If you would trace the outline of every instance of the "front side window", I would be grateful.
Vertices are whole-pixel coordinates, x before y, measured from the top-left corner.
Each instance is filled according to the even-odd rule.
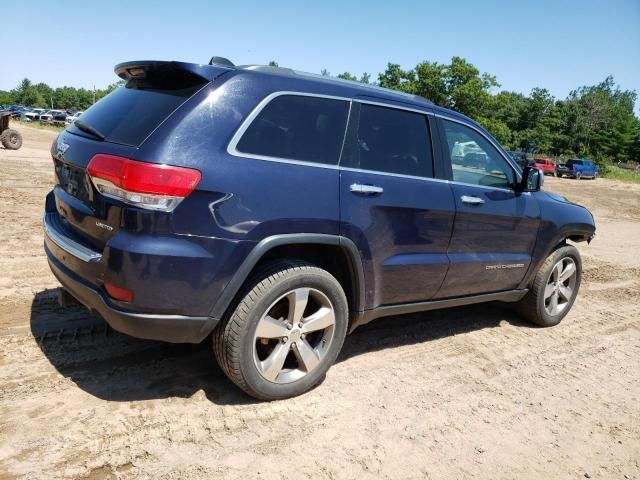
[[[236,150],[243,153],[286,159],[333,165],[337,164],[344,136],[349,108],[349,101],[298,95],[281,95],[270,101],[260,112],[250,125],[236,146]]]
[[[467,126],[454,122],[443,120],[442,123],[448,149],[448,157],[451,163],[452,177],[453,181],[469,184],[503,188],[511,188],[515,183],[515,175],[513,170],[507,162],[491,144],[480,134]]]
[[[343,156],[342,165],[349,167],[381,172],[424,177],[432,177],[433,169],[431,147],[426,115],[398,109],[377,106],[366,104],[361,104],[358,124],[349,135]]]

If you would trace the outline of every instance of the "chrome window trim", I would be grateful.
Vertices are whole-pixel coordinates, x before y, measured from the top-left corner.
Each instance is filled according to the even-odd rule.
[[[456,119],[452,117],[436,113],[434,116],[449,121],[460,124],[469,128],[476,132],[480,135],[495,148],[498,153],[507,163],[514,171],[517,180],[521,182],[522,178],[520,171],[520,168],[512,159],[508,158],[501,152],[501,148],[494,141],[489,138],[479,129],[473,125],[462,120]]]
[[[360,173],[369,173],[378,175],[382,175],[394,177],[411,179],[433,181],[445,183],[450,183],[449,180],[434,178],[436,177],[430,177],[418,176],[403,174],[373,170],[364,169],[349,167],[344,167],[340,166],[338,170]]]
[[[496,187],[474,184],[443,179],[432,177],[428,177],[416,176],[371,170],[348,167],[339,167],[339,170],[360,173],[367,173],[402,178],[437,182],[441,183],[445,183],[453,185],[457,185],[481,188],[482,189],[494,191],[496,190],[515,193],[515,190],[510,188]],[[530,192],[522,192],[522,194],[527,194]]]
[[[54,226],[48,223],[48,214],[43,217],[43,227],[45,234],[56,246],[82,261],[89,263],[95,263],[100,261],[102,257],[102,254],[94,251],[74,241],[59,233]]]
[[[288,158],[263,155],[247,153],[237,150],[237,145],[246,131],[263,109],[274,99],[278,97],[287,95],[320,98],[343,101],[349,102],[349,109],[345,126],[345,137],[348,126],[348,121],[351,110],[351,105],[352,99],[347,97],[336,96],[304,92],[290,91],[276,91],[268,95],[260,101],[242,123],[231,139],[227,147],[227,153],[232,156],[297,165],[308,166],[329,169],[338,169],[339,157],[336,161],[336,164],[325,164]],[[342,149],[344,142],[344,136],[343,138],[340,150]]]

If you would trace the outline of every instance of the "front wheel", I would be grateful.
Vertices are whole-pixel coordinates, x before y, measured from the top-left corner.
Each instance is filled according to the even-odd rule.
[[[348,311],[347,300],[339,282],[328,272],[309,264],[298,261],[282,261],[270,265],[250,282],[234,312],[216,327],[213,338],[215,355],[222,369],[231,381],[251,396],[261,400],[276,400],[300,395],[318,384],[337,357],[345,339],[348,323]]]
[[[518,305],[521,314],[530,321],[538,325],[547,327],[557,325],[569,312],[577,296],[581,282],[582,266],[581,258],[578,250],[570,245],[565,245],[552,253],[538,271],[530,290]]]

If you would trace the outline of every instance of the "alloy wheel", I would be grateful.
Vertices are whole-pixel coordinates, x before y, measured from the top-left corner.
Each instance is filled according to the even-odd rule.
[[[569,257],[564,257],[556,263],[551,272],[545,288],[544,295],[545,310],[549,315],[554,316],[561,314],[573,300],[575,290],[577,275],[577,270],[576,265],[573,259]]]
[[[293,382],[303,377],[318,366],[327,353],[333,341],[335,326],[335,311],[328,297],[319,290],[312,288],[296,288],[279,297],[260,318],[254,336],[253,354],[255,365],[261,375],[268,381],[280,384]]]

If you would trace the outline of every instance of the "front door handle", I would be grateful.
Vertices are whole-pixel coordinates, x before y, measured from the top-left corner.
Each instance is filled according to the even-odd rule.
[[[361,184],[353,183],[355,184],[350,185],[350,191],[355,194],[363,195],[367,196],[378,195],[383,193],[383,188],[378,186],[373,185]]]
[[[461,198],[462,202],[466,204],[473,205],[480,205],[485,203],[485,201],[479,197],[463,195]]]

